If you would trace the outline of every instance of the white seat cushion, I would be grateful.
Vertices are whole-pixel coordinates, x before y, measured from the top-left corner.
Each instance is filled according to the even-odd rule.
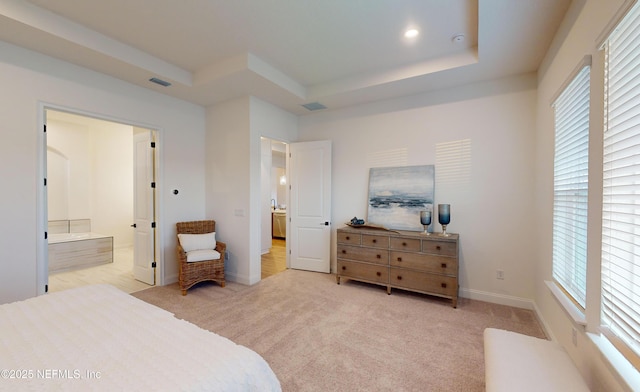
[[[207,249],[205,250],[193,250],[186,253],[187,262],[195,262],[220,259],[221,255],[218,251],[211,249]]]
[[[215,232],[210,233],[202,234],[178,234],[179,241],[185,252],[189,252],[195,250],[211,249],[215,249],[216,245]]]

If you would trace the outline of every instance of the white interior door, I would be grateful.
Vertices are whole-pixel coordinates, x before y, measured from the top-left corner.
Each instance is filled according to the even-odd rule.
[[[289,208],[288,243],[290,251],[290,268],[330,273],[331,201],[331,141],[318,141],[313,142],[295,143],[289,144],[289,167],[290,191]]]
[[[134,205],[133,209],[134,215],[134,222],[133,226],[135,231],[134,238],[134,275],[136,279],[151,285],[155,285],[155,236],[154,197],[155,187],[154,164],[153,132],[148,129],[143,132],[135,132],[133,140],[134,146]]]

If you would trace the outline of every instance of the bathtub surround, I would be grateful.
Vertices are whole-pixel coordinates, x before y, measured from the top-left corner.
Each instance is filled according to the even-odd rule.
[[[48,267],[50,274],[58,272],[75,270],[113,262],[113,253],[114,245],[113,236],[91,232],[91,222],[88,218],[78,220],[64,220],[50,221],[48,224],[48,254],[49,258]]]
[[[55,234],[51,236],[48,247],[49,257],[49,273],[52,274],[58,272],[81,269],[89,267],[113,262],[113,237],[92,233],[64,233],[62,234]]]

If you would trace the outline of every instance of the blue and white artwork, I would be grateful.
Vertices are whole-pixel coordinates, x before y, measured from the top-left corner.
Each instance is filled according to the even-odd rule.
[[[381,225],[389,229],[399,230],[422,231],[423,227],[420,223],[419,211],[424,210],[431,210],[433,216],[434,190],[434,165],[423,165],[417,166],[371,168],[369,178],[368,222]]]

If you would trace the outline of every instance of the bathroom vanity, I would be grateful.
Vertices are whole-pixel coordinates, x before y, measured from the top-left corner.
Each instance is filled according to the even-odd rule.
[[[279,238],[286,239],[286,210],[277,209],[272,211],[272,238]]]

